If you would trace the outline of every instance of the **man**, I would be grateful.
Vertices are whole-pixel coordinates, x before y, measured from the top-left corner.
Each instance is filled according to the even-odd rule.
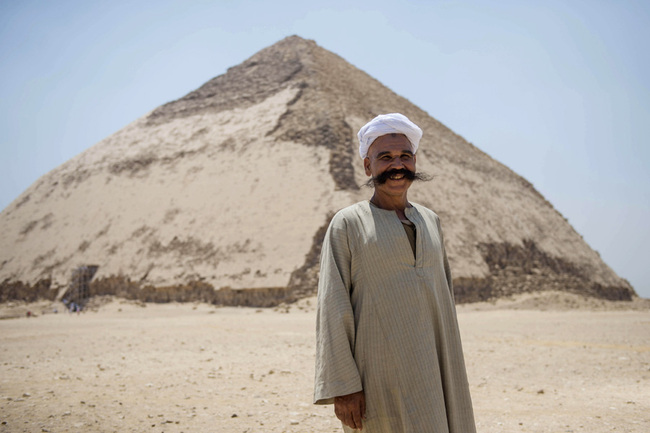
[[[336,416],[342,421],[345,433],[363,429],[366,433],[471,433],[476,431],[455,310],[451,278],[438,217],[433,211],[407,200],[407,192],[413,181],[423,176],[416,173],[416,152],[423,132],[405,116],[394,113],[376,117],[359,130],[360,153],[366,173],[374,187],[372,198],[341,210],[332,219],[323,243],[318,293],[316,368],[314,399],[315,404],[334,404]]]

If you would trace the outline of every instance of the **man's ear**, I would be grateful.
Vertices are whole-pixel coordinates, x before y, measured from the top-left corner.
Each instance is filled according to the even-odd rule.
[[[366,175],[368,176],[372,176],[372,174],[370,168],[370,161],[369,157],[365,157],[363,162]]]

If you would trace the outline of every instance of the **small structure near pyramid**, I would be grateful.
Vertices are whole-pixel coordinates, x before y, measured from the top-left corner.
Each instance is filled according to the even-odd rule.
[[[630,299],[636,295],[631,285],[609,268],[568,222],[530,183],[361,70],[313,42],[293,35],[263,50],[185,96],[156,109],[43,176],[0,213],[0,280],[4,288],[19,282],[29,287],[48,282],[54,290],[64,286],[74,263],[102,263],[92,287],[124,285],[133,290],[164,291],[217,290],[281,297],[285,300],[315,293],[322,236],[334,211],[371,196],[357,151],[356,131],[376,114],[401,111],[425,131],[418,152],[418,170],[435,176],[432,182],[413,185],[408,198],[436,211],[441,218],[458,301],[477,301],[518,293],[554,289],[611,299]],[[228,299],[247,299],[240,295]]]
[[[68,288],[63,295],[64,303],[71,308],[71,311],[79,311],[83,309],[91,296],[90,287],[90,283],[95,274],[100,266],[94,265],[84,265],[73,269]]]

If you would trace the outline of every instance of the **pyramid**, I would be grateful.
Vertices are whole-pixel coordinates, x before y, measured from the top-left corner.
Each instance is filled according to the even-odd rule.
[[[433,209],[441,218],[458,302],[474,301],[542,290],[562,290],[610,299],[630,299],[636,295],[630,284],[610,269],[563,217],[528,181],[475,147],[422,110],[317,43],[292,35],[265,49],[183,97],[159,107],[41,177],[0,214],[0,281],[6,293],[8,286],[62,292],[75,268],[88,264],[99,265],[94,282],[111,281],[140,288],[187,287],[198,282],[219,292],[304,296],[315,293],[321,240],[330,219],[337,210],[371,196],[357,150],[356,131],[376,114],[401,111],[425,131],[418,153],[418,170],[434,176],[431,182],[413,184],[408,199]]]

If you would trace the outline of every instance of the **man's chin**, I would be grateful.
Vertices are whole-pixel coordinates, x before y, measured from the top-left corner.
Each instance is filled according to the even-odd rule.
[[[413,182],[406,179],[395,180],[389,179],[385,183],[376,186],[376,189],[381,189],[398,192],[407,190]]]

